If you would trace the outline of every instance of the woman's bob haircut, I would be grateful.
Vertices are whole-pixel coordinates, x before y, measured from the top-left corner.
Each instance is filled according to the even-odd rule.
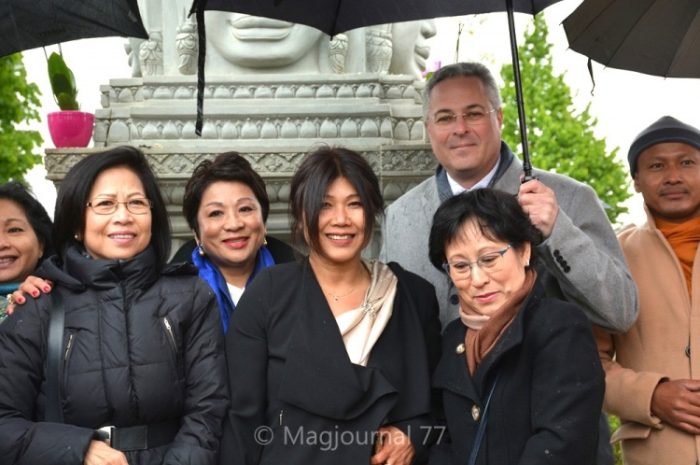
[[[368,162],[357,152],[344,148],[323,147],[307,155],[292,178],[290,193],[291,227],[293,238],[298,244],[304,244],[317,253],[322,254],[319,239],[319,218],[326,194],[331,184],[337,179],[343,177],[355,188],[362,204],[365,220],[364,232],[366,244],[371,239],[375,218],[383,213],[383,200],[378,180]]]
[[[75,236],[83,237],[84,232],[86,211],[90,193],[96,179],[103,171],[117,167],[126,167],[135,173],[143,185],[146,196],[152,203],[151,247],[153,247],[159,267],[163,268],[169,256],[171,243],[168,214],[155,177],[143,153],[135,147],[121,146],[86,157],[73,166],[59,186],[54,217],[54,240],[57,251],[63,259],[68,246],[80,244]]]
[[[186,184],[183,202],[183,213],[191,230],[199,237],[199,227],[197,216],[203,195],[207,188],[212,184],[218,182],[239,182],[249,187],[255,196],[261,207],[263,223],[267,220],[270,204],[265,184],[262,178],[252,167],[249,162],[238,153],[233,151],[219,154],[214,160],[205,160],[195,167],[194,172]]]
[[[541,242],[541,233],[534,227],[514,196],[499,190],[485,188],[461,193],[446,200],[435,213],[429,239],[429,257],[432,264],[439,270],[444,272],[442,265],[446,262],[445,248],[462,234],[463,226],[470,221],[474,221],[483,235],[491,240],[511,244],[514,249],[521,250],[525,243],[532,243],[531,251],[530,266],[535,266],[537,259],[535,246]]]

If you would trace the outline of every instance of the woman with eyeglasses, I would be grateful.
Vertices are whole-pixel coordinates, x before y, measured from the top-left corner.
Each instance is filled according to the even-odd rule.
[[[246,288],[262,269],[281,263],[293,261],[295,257],[294,249],[282,241],[266,234],[266,222],[270,207],[265,182],[245,158],[236,152],[225,152],[210,160],[204,160],[196,166],[186,185],[183,200],[183,214],[194,235],[194,239],[183,244],[172,259],[171,263],[189,262],[196,266],[200,277],[207,282],[216,296],[223,328],[226,333],[229,320]],[[51,283],[31,275],[11,297],[21,305],[27,296],[38,296],[40,292],[51,292]]]
[[[97,465],[215,464],[217,457],[222,420],[228,405],[221,325],[214,295],[191,266],[165,267],[170,247],[170,229],[165,205],[152,172],[143,154],[133,147],[119,147],[84,158],[69,171],[60,186],[57,197],[53,237],[58,255],[44,262],[35,273],[52,281],[55,287],[52,293],[28,300],[22,311],[9,316],[0,327],[0,464]]]
[[[431,454],[431,464],[537,464],[588,465],[595,463],[599,418],[604,394],[604,377],[588,320],[579,308],[569,303],[545,297],[536,272],[536,246],[540,241],[539,234],[512,195],[492,189],[478,189],[452,197],[441,205],[434,216],[429,242],[429,257],[434,266],[447,272],[459,293],[460,317],[447,326],[443,334],[442,357],[434,374],[433,385],[441,391],[448,436]]]

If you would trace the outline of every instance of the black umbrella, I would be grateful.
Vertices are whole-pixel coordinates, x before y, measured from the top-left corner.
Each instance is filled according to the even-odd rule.
[[[585,0],[563,23],[571,48],[606,66],[666,77],[689,77],[700,78],[700,0]]]
[[[118,36],[148,38],[140,16],[136,0],[0,0],[0,57],[21,51],[71,40],[96,37]]]
[[[531,14],[535,14],[561,0],[194,0],[192,11],[196,12],[200,36],[199,43],[199,68],[197,120],[196,131],[200,136],[202,123],[204,48],[204,25],[203,14],[205,10],[214,10],[235,12],[272,18],[311,26],[320,30],[331,36],[351,29],[380,24],[441,17],[504,11],[508,13],[510,40],[523,151],[523,165],[526,177],[530,177],[531,169],[527,137],[518,54],[513,15],[514,11]]]

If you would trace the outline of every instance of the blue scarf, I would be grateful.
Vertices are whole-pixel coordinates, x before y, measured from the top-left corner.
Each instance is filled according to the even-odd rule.
[[[199,247],[195,247],[191,255],[193,264],[197,267],[199,276],[201,278],[207,282],[215,294],[217,299],[222,324],[225,333],[227,332],[229,320],[235,306],[228,290],[227,284],[220,270],[211,262],[207,256],[203,256],[199,254]],[[269,250],[264,245],[260,247],[257,255],[255,267],[246,283],[246,287],[250,284],[259,271],[276,264]]]
[[[14,283],[0,283],[0,296],[4,297],[8,294],[13,292],[18,289],[21,283],[20,282],[16,282]]]

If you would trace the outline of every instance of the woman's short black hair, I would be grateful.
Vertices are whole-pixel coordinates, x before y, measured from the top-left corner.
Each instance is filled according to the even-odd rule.
[[[43,253],[39,260],[40,261],[53,254],[53,243],[51,235],[52,223],[48,214],[44,208],[28,189],[20,183],[16,181],[11,181],[0,186],[0,199],[5,199],[16,203],[23,211],[39,242],[43,248]]]
[[[248,186],[253,192],[261,207],[263,222],[266,222],[268,216],[270,203],[265,184],[261,176],[254,170],[249,162],[238,153],[233,151],[219,154],[214,160],[204,160],[196,167],[186,185],[183,201],[183,213],[190,228],[199,236],[199,226],[197,220],[197,215],[204,192],[212,184],[219,181],[240,182]]]
[[[323,147],[307,155],[292,178],[290,192],[291,229],[294,240],[298,243],[306,243],[313,250],[320,253],[319,232],[319,216],[328,188],[337,179],[344,176],[356,190],[361,201],[365,219],[365,241],[369,242],[373,231],[374,221],[378,215],[383,214],[383,200],[378,179],[369,164],[358,152],[345,148]],[[307,237],[303,234],[306,230]]]
[[[156,178],[143,154],[139,149],[128,146],[122,146],[88,156],[73,166],[59,186],[54,217],[54,238],[57,251],[63,258],[68,247],[79,243],[75,235],[83,236],[85,227],[85,216],[90,193],[96,179],[103,171],[117,167],[125,167],[133,171],[138,177],[143,185],[146,196],[152,203],[151,245],[156,255],[157,262],[162,269],[169,256],[171,243],[169,218]]]
[[[429,239],[429,257],[431,262],[437,269],[444,271],[442,267],[446,260],[445,248],[461,234],[463,226],[469,221],[474,220],[484,236],[492,240],[510,243],[514,249],[521,249],[525,243],[532,243],[531,251],[530,266],[534,265],[536,261],[535,246],[541,242],[541,233],[534,227],[514,196],[505,192],[493,189],[477,189],[451,197],[442,204],[435,213]]]

